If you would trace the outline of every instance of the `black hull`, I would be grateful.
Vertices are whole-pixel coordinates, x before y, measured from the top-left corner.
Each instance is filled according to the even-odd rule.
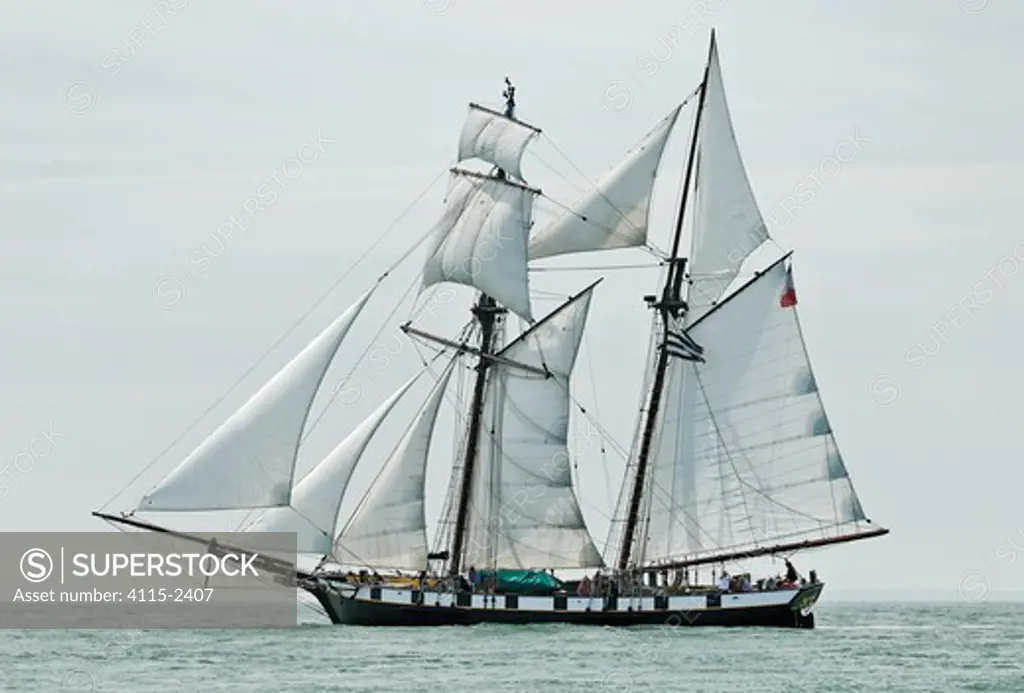
[[[473,625],[485,623],[522,624],[551,623],[622,627],[648,625],[740,627],[796,628],[814,629],[814,616],[795,605],[815,603],[822,585],[811,585],[801,590],[789,604],[732,608],[712,608],[689,611],[607,611],[597,610],[581,612],[467,608],[451,606],[396,604],[345,597],[319,589],[308,589],[318,600],[333,623],[346,625],[399,627]]]

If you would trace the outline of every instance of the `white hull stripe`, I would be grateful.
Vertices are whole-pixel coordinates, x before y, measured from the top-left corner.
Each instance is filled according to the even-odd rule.
[[[607,611],[626,612],[694,611],[712,609],[726,609],[787,606],[799,590],[786,590],[732,594],[709,594],[660,597],[635,597],[623,596],[613,599],[560,596],[487,595],[463,593],[456,596],[449,592],[420,592],[416,590],[369,586],[361,586],[353,596],[360,601],[380,602],[385,604],[451,607],[455,600],[458,607],[478,609],[515,609],[520,611],[565,612]]]

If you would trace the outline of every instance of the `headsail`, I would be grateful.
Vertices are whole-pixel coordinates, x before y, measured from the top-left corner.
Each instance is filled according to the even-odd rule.
[[[290,502],[295,463],[301,435],[312,403],[329,365],[342,341],[372,293],[372,288],[331,324],[205,440],[168,476],[142,499],[139,511],[189,511],[241,509],[286,506]]]
[[[854,532],[866,518],[837,446],[816,385],[798,323],[791,277],[781,260],[690,327],[687,334],[704,348],[705,363],[673,358],[648,488],[647,540],[641,542],[647,562],[720,553],[797,539],[837,536]]]
[[[716,46],[712,38],[705,89],[703,111],[697,135],[696,179],[694,184],[695,202],[690,258],[690,271],[692,282],[688,296],[691,323],[721,297],[736,276],[745,258],[769,237],[752,191],[737,144],[725,94]]]
[[[556,220],[533,237],[529,245],[529,258],[533,260],[562,254],[595,251],[637,246],[646,243],[650,203],[657,172],[665,146],[682,107],[678,106],[670,113],[614,168],[578,199]]]
[[[504,359],[547,370],[548,377],[505,364],[493,365],[485,407],[485,433],[480,437],[481,455],[473,489],[469,537],[463,564],[503,568],[569,567],[574,568],[604,565],[587,529],[572,486],[568,445],[570,402],[570,378],[584,328],[593,285],[542,320],[499,353]]]
[[[497,166],[513,177],[522,180],[521,167],[521,159],[529,142],[540,133],[539,129],[472,102],[460,138],[458,156],[460,162],[474,158],[482,160]]]
[[[530,230],[534,195],[540,191],[505,180],[453,169],[454,186],[449,195],[445,214],[435,228],[434,239],[423,270],[423,288],[445,281],[467,285],[477,288],[526,320],[532,321],[529,294],[527,264],[527,237]]]
[[[425,511],[425,486],[428,455],[437,415],[453,370],[454,364],[443,376],[398,445],[385,464],[380,475],[336,542],[335,553],[344,563],[381,568],[420,570],[426,566],[428,552]]]
[[[335,530],[342,501],[350,479],[367,446],[392,409],[421,374],[417,374],[382,404],[324,458],[304,476],[294,489],[291,506],[271,509],[247,530],[257,532],[296,532],[297,552],[302,553],[330,554],[332,550]]]

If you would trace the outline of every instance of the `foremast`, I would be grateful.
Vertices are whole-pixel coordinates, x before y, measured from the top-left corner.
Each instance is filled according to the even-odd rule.
[[[505,312],[487,293],[481,293],[479,299],[472,312],[480,327],[480,336],[478,361],[470,411],[470,418],[457,503],[455,524],[449,557],[449,572],[454,575],[459,573],[465,544],[466,530],[470,509],[475,466],[479,454],[480,436],[489,367],[493,353],[495,327],[498,317]],[[506,87],[502,94],[505,99],[504,117],[515,119],[515,87],[506,76],[505,81]],[[495,178],[506,179],[505,171],[499,166],[495,168]]]
[[[457,503],[455,525],[450,552],[449,569],[452,574],[456,574],[460,571],[471,499],[471,493],[474,481],[474,470],[479,450],[481,422],[482,422],[488,372],[491,361],[488,357],[493,354],[494,330],[498,315],[504,312],[490,296],[482,294],[473,309],[473,314],[480,327],[480,337],[478,363],[476,367],[476,376],[470,409],[470,419]]]
[[[686,258],[679,255],[685,214],[695,165],[699,129],[705,101],[707,80],[715,44],[715,35],[712,29],[709,57],[699,89],[699,95],[680,203],[673,237],[668,271],[660,300],[650,297],[646,297],[651,308],[657,311],[660,316],[664,334],[668,334],[671,318],[676,318],[685,313],[688,304],[682,297],[682,284],[685,274]],[[650,393],[647,399],[646,415],[639,453],[632,482],[624,531],[616,567],[621,571],[626,570],[629,564],[635,539],[648,466],[664,388],[669,355],[667,348],[660,348],[658,352]]]

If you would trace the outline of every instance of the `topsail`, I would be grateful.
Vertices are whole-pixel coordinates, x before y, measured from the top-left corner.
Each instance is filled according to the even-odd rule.
[[[527,146],[540,132],[537,128],[476,104],[470,104],[469,112],[460,137],[458,156],[460,162],[475,158],[493,164],[515,178],[522,180],[521,160]]]
[[[428,287],[439,282],[453,282],[477,288],[526,320],[532,320],[527,273],[527,237],[530,229],[534,196],[538,191],[500,179],[454,169],[454,186],[449,196],[444,216],[434,229],[434,242],[428,253],[423,272],[423,286]]]
[[[697,137],[697,150],[693,229],[689,266],[692,284],[687,298],[690,309],[689,323],[696,319],[721,298],[738,273],[743,261],[768,238],[768,233],[750,186],[734,132],[723,85],[717,50],[713,45],[710,55],[704,100],[704,108]]]

